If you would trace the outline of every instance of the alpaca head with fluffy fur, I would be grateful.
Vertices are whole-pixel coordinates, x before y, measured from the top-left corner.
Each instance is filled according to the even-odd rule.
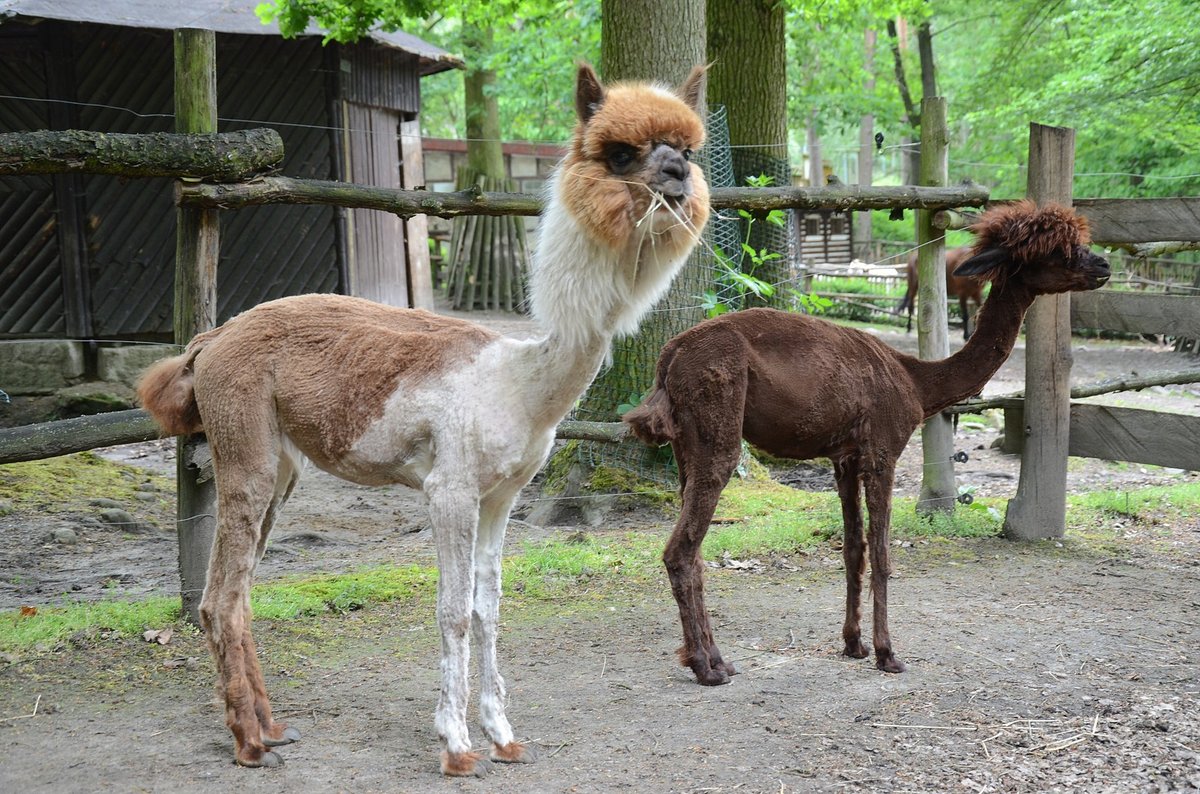
[[[701,170],[688,160],[703,144],[705,134],[699,104],[704,88],[705,70],[696,66],[678,91],[647,83],[619,83],[603,87],[590,65],[579,66],[575,102],[578,120],[571,147],[560,168],[562,202],[589,235],[614,249],[624,249],[644,235],[654,235],[653,245],[664,249],[689,251],[709,215],[708,190]]]
[[[1012,204],[996,206],[983,213],[971,227],[976,236],[971,257],[954,272],[956,276],[971,276],[992,281],[997,287],[1017,280],[1034,295],[1094,289],[1106,283],[1111,272],[1107,261],[1090,251],[1090,235],[1087,220],[1072,209],[1055,204],[1040,206],[1030,200],[1023,200]]]

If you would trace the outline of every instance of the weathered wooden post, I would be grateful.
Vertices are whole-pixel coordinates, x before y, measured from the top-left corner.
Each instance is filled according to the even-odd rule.
[[[933,211],[919,209],[916,214],[918,253],[918,296],[917,304],[918,354],[922,360],[938,360],[949,356],[947,297],[945,270],[945,232],[932,226]],[[923,467],[922,485],[917,510],[922,516],[938,512],[953,512],[957,493],[952,460],[953,448],[953,426],[950,416],[940,413],[926,419],[922,427]],[[944,187],[948,179],[948,141],[946,102],[943,97],[926,97],[922,101],[919,185]]]
[[[1045,295],[1037,297],[1026,316],[1026,351],[1024,428],[1006,428],[1006,433],[1021,433],[1025,435],[1018,489],[1014,498],[1009,501],[1003,528],[1005,536],[1016,539],[1038,539],[1064,536],[1065,528],[1065,505],[1070,419],[1070,373],[1072,361],[1070,329],[1070,292],[1059,295]],[[1071,207],[1074,157],[1074,129],[1030,124],[1027,195],[1040,205],[1051,202]]]
[[[207,443],[197,437],[179,437],[177,452],[177,525],[183,615],[194,623],[199,623],[199,609],[216,522],[216,491],[208,464]],[[177,344],[184,345],[197,333],[215,327],[217,301],[216,280],[219,249],[219,210],[180,206],[177,210],[177,232],[174,319],[174,336]],[[215,33],[209,30],[183,29],[174,31],[176,133],[216,133],[217,127]]]

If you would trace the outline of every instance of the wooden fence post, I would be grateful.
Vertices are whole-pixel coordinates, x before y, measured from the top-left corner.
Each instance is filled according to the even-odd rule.
[[[918,354],[922,360],[941,360],[949,355],[945,246],[944,231],[932,227],[932,211],[918,210],[916,214],[919,288],[917,304]],[[922,427],[923,468],[922,485],[916,511],[922,515],[953,512],[957,493],[951,457],[953,453],[953,427],[951,418],[942,412],[927,418]],[[944,187],[948,179],[948,155],[947,106],[944,97],[926,97],[922,101],[919,185]]]
[[[1026,316],[1026,353],[1024,427],[1008,429],[1004,432],[1024,432],[1025,438],[1018,488],[1015,497],[1009,501],[1003,528],[1006,537],[1024,540],[1059,537],[1065,533],[1066,481],[1069,444],[1071,344],[1070,331],[1070,293],[1037,297]],[[1027,195],[1040,205],[1051,202],[1071,207],[1074,158],[1074,129],[1030,124]]]
[[[177,451],[177,526],[183,615],[199,625],[199,610],[216,523],[216,489],[206,462],[208,458],[206,441],[198,437],[179,437]],[[174,319],[175,343],[185,345],[195,334],[215,327],[217,301],[216,280],[219,249],[219,210],[180,206],[177,210],[177,230]],[[217,127],[215,33],[209,30],[183,29],[174,31],[176,133],[216,133]]]

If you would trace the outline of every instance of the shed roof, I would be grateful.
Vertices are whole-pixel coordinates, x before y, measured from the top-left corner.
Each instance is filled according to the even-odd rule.
[[[198,28],[224,33],[254,35],[280,35],[276,23],[263,25],[254,12],[257,0],[117,0],[0,0],[0,24],[6,18],[46,19],[103,24],[135,28],[163,29]],[[371,40],[384,46],[404,51],[420,57],[422,76],[462,66],[461,58],[408,33],[373,30],[367,35]],[[311,26],[304,35],[324,35],[323,31]]]

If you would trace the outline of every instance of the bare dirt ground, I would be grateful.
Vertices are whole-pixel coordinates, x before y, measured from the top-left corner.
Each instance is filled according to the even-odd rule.
[[[87,636],[43,652],[0,656],[0,791],[441,791],[565,792],[1018,791],[1176,791],[1200,788],[1200,684],[1194,650],[1200,643],[1200,521],[1193,517],[1170,527],[1114,518],[1109,545],[1072,541],[1020,545],[1000,540],[918,542],[895,547],[890,628],[909,672],[894,677],[839,655],[844,586],[835,546],[749,571],[713,569],[707,577],[718,639],[741,672],[728,687],[701,688],[673,660],[678,622],[667,582],[502,611],[501,657],[510,692],[509,714],[519,735],[540,745],[543,758],[532,766],[499,767],[487,780],[441,780],[432,717],[438,689],[438,642],[430,605],[394,604],[299,623],[259,626],[260,653],[277,710],[305,734],[277,771],[234,768],[230,739],[212,692],[213,669],[199,636],[177,636],[168,646]],[[87,502],[53,513],[22,509],[0,518],[0,609],[175,591],[177,583],[168,497],[124,505],[144,527],[105,525]],[[432,560],[422,499],[403,489],[363,489],[312,471],[302,480],[279,525],[259,579],[312,570],[341,571],[372,563]],[[1086,382],[1133,372],[1199,368],[1200,361],[1152,345],[1087,342],[1076,347],[1073,381]],[[1003,498],[1016,492],[1018,461],[989,448],[998,429],[961,426],[956,438],[971,460],[958,468],[959,483]],[[1072,459],[1070,489],[1124,489],[1179,481],[1196,475],[1144,466]],[[1200,388],[1193,385],[1115,396],[1117,403],[1200,412]],[[105,455],[172,472],[169,442],[113,449]],[[530,490],[509,530],[510,543],[579,529],[535,527],[521,520],[537,495]],[[596,533],[636,526],[669,532],[670,519],[649,511],[616,516]],[[920,450],[914,442],[902,460],[897,492],[914,496],[920,485]],[[1021,348],[984,393],[1004,393],[1021,388]],[[886,341],[912,348],[916,338],[885,332]],[[54,542],[55,529],[72,529],[76,544]]]

